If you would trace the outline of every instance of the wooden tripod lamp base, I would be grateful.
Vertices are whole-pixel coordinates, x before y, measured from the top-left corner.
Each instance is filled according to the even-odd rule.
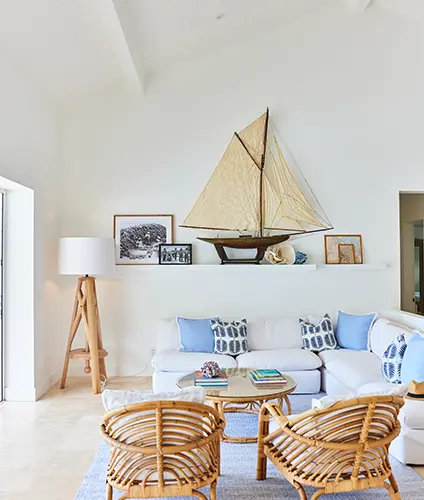
[[[115,265],[114,252],[114,240],[110,238],[61,238],[59,246],[59,274],[86,274],[78,279],[77,286],[64,363],[60,388],[65,388],[70,359],[84,360],[85,364],[84,371],[91,374],[93,394],[99,394],[101,390],[101,382],[106,380],[106,370],[105,359],[108,354],[103,345],[97,298],[95,275],[112,273]],[[85,330],[85,348],[72,348],[81,322]]]
[[[60,388],[65,389],[69,362],[70,359],[84,360],[85,364],[84,372],[91,373],[92,379],[92,386],[93,394],[99,394],[101,391],[101,381],[106,379],[106,372],[105,357],[109,354],[103,348],[103,344],[100,325],[97,298],[95,277],[79,277],[76,293],[64,364]],[[72,345],[81,322],[83,323],[85,329],[86,337],[85,348],[72,349]]]

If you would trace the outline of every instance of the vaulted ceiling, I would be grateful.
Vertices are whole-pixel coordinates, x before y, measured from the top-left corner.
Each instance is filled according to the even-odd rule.
[[[424,0],[192,0],[0,0],[0,55],[8,58],[51,96],[59,101],[74,100],[83,95],[117,83],[124,83],[137,88],[143,88],[146,75],[157,72],[186,60],[246,39],[263,31],[279,29],[280,22],[286,15],[313,16],[320,9],[350,9],[354,12],[365,12],[367,8],[389,8],[401,15],[424,22]]]

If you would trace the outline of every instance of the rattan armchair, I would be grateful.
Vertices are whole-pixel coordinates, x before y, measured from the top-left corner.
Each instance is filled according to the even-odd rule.
[[[400,409],[404,403],[402,398],[397,396],[373,396],[354,399],[340,402],[327,409],[314,409],[288,419],[277,404],[265,403],[261,409],[259,422],[257,480],[266,480],[267,457],[297,490],[301,500],[308,499],[303,486],[311,486],[319,489],[312,495],[311,500],[315,500],[324,494],[340,493],[375,488],[386,488],[392,499],[400,499],[399,491],[391,469],[388,453],[390,443],[400,433],[400,425],[397,418]],[[276,430],[269,431],[270,416],[274,419]]]
[[[134,404],[109,412],[104,416],[101,427],[102,434],[111,447],[110,461],[107,472],[107,500],[112,500],[113,488],[126,492],[119,499],[183,496],[193,496],[202,500],[208,500],[198,489],[210,485],[210,500],[216,500],[216,488],[220,465],[220,443],[225,424],[215,409],[203,404],[179,401],[156,401]]]

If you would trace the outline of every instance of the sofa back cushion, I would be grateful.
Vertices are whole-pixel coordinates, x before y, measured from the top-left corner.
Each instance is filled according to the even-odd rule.
[[[281,349],[302,348],[302,341],[297,318],[276,318],[274,319],[248,319],[248,345],[250,350],[266,350]],[[159,352],[171,350],[178,350],[180,346],[179,332],[176,319],[160,319],[157,325],[156,351]]]
[[[413,334],[413,330],[404,325],[397,324],[392,322],[386,318],[378,318],[371,328],[369,341],[370,349],[373,352],[382,359],[384,352],[388,347],[400,334],[404,334],[407,345]]]
[[[254,319],[248,321],[248,340],[249,350],[266,350],[281,349],[302,348],[302,339],[297,318],[271,318],[269,319]]]
[[[177,323],[176,318],[170,318],[166,319],[160,319],[157,324],[156,352],[160,352],[170,350],[179,350],[180,346],[180,342],[179,331]]]

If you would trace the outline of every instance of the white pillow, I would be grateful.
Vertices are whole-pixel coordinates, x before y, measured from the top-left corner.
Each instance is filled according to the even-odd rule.
[[[199,403],[204,403],[206,394],[204,388],[200,387],[189,387],[176,392],[171,392],[155,393],[151,391],[131,390],[113,390],[107,389],[103,391],[102,396],[103,405],[106,411],[111,411],[132,404],[142,402],[166,400],[179,401],[185,401]]]
[[[360,398],[364,397],[385,395],[396,396],[404,396],[406,392],[406,387],[403,385],[392,384],[394,387],[389,390],[383,390],[371,392],[358,394],[353,392],[349,394],[345,395],[323,396],[325,397],[318,399],[312,399],[312,409],[325,409],[329,408],[339,402],[348,400],[356,398]]]

